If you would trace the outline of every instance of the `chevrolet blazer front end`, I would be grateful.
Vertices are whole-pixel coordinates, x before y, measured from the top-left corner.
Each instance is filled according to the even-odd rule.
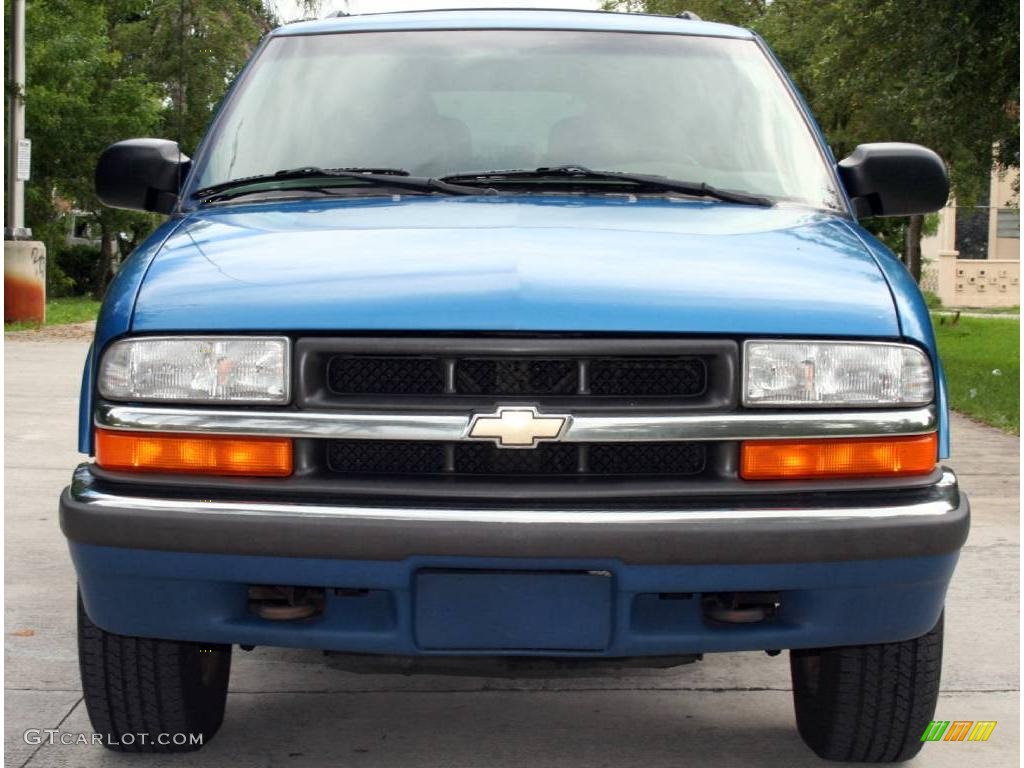
[[[832,759],[906,759],[914,754],[937,697],[944,595],[970,524],[967,500],[947,467],[949,424],[943,377],[924,301],[900,262],[856,222],[855,215],[916,213],[946,201],[945,170],[933,153],[908,145],[866,145],[838,165],[762,42],[744,30],[676,18],[539,12],[448,12],[343,18],[286,27],[270,35],[222,108],[194,164],[154,139],[113,145],[101,160],[96,186],[109,204],[169,212],[172,217],[129,259],[106,298],[83,380],[80,449],[95,459],[80,466],[60,500],[61,522],[78,575],[83,683],[92,723],[104,733],[178,730],[212,736],[221,722],[232,646],[289,646],[358,654],[680,662],[718,651],[790,649],[799,732],[818,754]],[[595,112],[625,86],[586,77],[597,61],[621,67],[626,78],[659,64],[664,74],[630,93],[630,102],[656,104],[683,80],[695,78],[688,108],[705,118],[696,122],[668,103],[663,122]],[[353,125],[323,157],[308,156],[347,104]],[[910,726],[849,708],[859,694],[887,702]],[[403,116],[371,87],[394,88],[413,88]],[[341,83],[324,64],[342,57],[361,75]],[[274,89],[297,66],[309,75],[303,88]],[[170,715],[150,724],[137,707],[151,704]],[[113,690],[127,653],[138,662]],[[725,121],[745,104],[750,125]]]

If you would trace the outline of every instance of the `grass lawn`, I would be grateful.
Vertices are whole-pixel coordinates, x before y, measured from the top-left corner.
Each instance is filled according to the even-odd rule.
[[[1020,356],[1020,322],[1016,319],[961,317],[955,325],[951,323],[953,318],[936,316],[933,320],[948,385],[951,407],[967,416],[1015,434],[1019,434],[1020,410],[1019,368]]]
[[[96,319],[101,303],[89,297],[68,297],[49,300],[46,306],[46,326],[85,322]],[[34,329],[39,327],[39,323],[23,322],[5,323],[4,331],[12,331]]]

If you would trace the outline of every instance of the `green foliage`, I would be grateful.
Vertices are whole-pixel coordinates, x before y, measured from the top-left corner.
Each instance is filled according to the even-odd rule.
[[[75,281],[63,272],[58,261],[48,257],[46,267],[46,296],[51,297],[58,298],[70,296],[75,294]]]
[[[838,157],[842,157],[860,143],[875,141],[912,141],[934,148],[948,162],[959,203],[971,206],[990,176],[994,144],[1001,164],[1019,166],[1019,5],[1007,0],[765,0],[624,0],[606,4],[616,9],[671,14],[690,9],[706,19],[750,26],[767,40],[808,99]]]
[[[1003,163],[1019,165],[1018,6],[1003,0],[860,0],[776,0],[756,26],[771,43],[807,95],[838,156],[843,156],[859,143],[884,140],[911,141],[930,146],[947,160],[959,202],[970,206],[987,183],[996,143]]]
[[[88,210],[99,208],[91,184],[97,156],[107,144],[122,138],[150,133],[156,126],[161,107],[159,90],[142,76],[123,71],[120,53],[112,48],[103,4],[82,0],[51,0],[28,4],[26,22],[26,134],[33,139],[33,179],[28,185],[28,202],[34,214],[46,219],[54,218],[53,196],[75,201],[78,207]]]
[[[159,89],[143,76],[124,70],[122,53],[114,48],[104,4],[85,0],[52,0],[28,3],[26,11],[26,135],[33,140],[32,178],[26,185],[26,222],[46,245],[49,256],[48,289],[53,297],[84,290],[74,277],[66,273],[60,257],[66,232],[62,217],[69,208],[95,212],[102,230],[111,234],[122,231],[149,231],[151,217],[101,207],[93,192],[93,173],[99,153],[110,143],[127,137],[150,135],[156,130],[162,106]]]
[[[706,20],[748,27],[752,26],[757,20],[763,17],[772,0],[619,0],[610,0],[603,3],[604,9],[631,12],[640,12],[665,15],[675,15],[683,11],[691,11]]]
[[[906,244],[907,232],[909,219],[904,217],[873,217],[860,220],[861,224],[869,231],[877,237],[888,247],[896,253],[902,252]],[[933,235],[937,233],[939,220],[938,214],[929,214],[924,217],[923,235]]]
[[[87,245],[74,245],[64,247],[56,252],[55,257],[48,260],[48,267],[56,263],[67,278],[71,283],[71,288],[69,292],[62,295],[81,295],[86,294],[94,290],[101,258],[100,248]]]
[[[193,152],[227,87],[242,69],[263,34],[273,28],[275,21],[259,0],[118,0],[109,4],[115,43],[124,56],[127,69],[144,77],[159,89],[162,105],[159,130],[161,136],[178,140],[186,153]]]
[[[26,186],[26,222],[47,245],[51,266],[48,281],[53,296],[94,288],[98,294],[117,265],[115,243],[129,250],[155,227],[161,217],[101,207],[93,189],[93,173],[100,152],[109,144],[122,139],[147,136],[180,137],[186,153],[194,148],[231,80],[239,72],[262,34],[277,23],[259,0],[38,0],[28,3],[26,11],[26,135],[33,140],[32,178]],[[94,214],[111,254],[96,270],[94,286],[85,285],[74,255],[66,264],[62,216],[69,207]],[[5,80],[5,95],[11,97],[11,83]]]
[[[82,295],[92,292],[95,286],[100,259],[100,253],[97,247],[86,245],[67,245],[65,239],[67,230],[64,219],[56,219],[33,228],[33,236],[43,242],[46,247],[47,258],[46,265],[46,293],[48,298],[59,298]]]
[[[955,322],[952,316],[944,315],[935,318],[935,328],[940,355],[945,369],[951,406],[966,415],[1015,434],[1019,434],[1020,414],[1020,321],[1012,319],[992,319],[960,316]]]

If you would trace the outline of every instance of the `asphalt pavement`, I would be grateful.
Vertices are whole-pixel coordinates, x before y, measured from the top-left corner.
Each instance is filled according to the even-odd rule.
[[[414,768],[418,766],[600,768],[707,766],[825,766],[803,746],[795,730],[786,653],[773,659],[762,653],[709,655],[700,663],[662,672],[644,671],[581,679],[513,679],[474,677],[363,675],[341,670],[316,652],[259,648],[250,653],[235,651],[226,721],[218,736],[199,753],[186,756],[118,755],[93,745],[26,744],[25,729],[57,729],[67,734],[91,733],[79,685],[75,636],[75,577],[57,521],[57,498],[76,464],[77,394],[87,345],[79,340],[31,342],[23,337],[5,344],[5,649],[5,765],[21,767],[163,766]],[[983,766],[997,768],[1019,766],[1019,440],[957,416],[954,424],[952,465],[972,499],[973,528],[948,596],[942,692],[936,718],[946,720],[998,720],[987,743],[928,743],[912,766]]]

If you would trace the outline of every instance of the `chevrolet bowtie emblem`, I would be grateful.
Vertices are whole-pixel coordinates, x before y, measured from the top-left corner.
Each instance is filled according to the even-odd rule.
[[[500,447],[523,448],[535,448],[538,440],[550,440],[559,438],[570,416],[549,416],[539,414],[535,408],[510,407],[500,408],[492,415],[477,414],[473,419],[468,434],[469,438],[492,439]]]

